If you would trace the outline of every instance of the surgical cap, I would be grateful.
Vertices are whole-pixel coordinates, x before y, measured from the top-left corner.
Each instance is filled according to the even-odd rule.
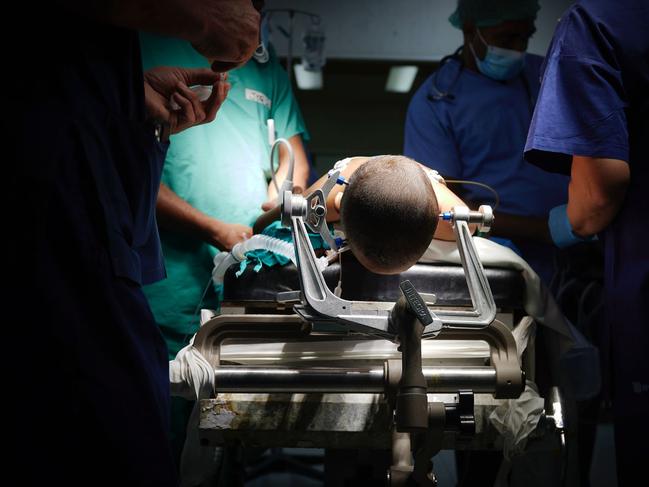
[[[505,21],[512,20],[533,19],[540,8],[538,0],[458,0],[458,4],[456,10],[449,18],[450,23],[458,29],[462,29],[465,22],[471,22],[477,27],[487,27],[497,25]]]

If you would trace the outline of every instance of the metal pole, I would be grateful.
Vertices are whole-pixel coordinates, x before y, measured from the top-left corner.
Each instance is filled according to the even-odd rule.
[[[220,366],[215,369],[215,388],[217,392],[228,393],[276,393],[280,392],[305,393],[385,393],[388,388],[383,368],[321,368],[317,367],[299,368],[252,366]],[[447,393],[454,393],[461,389],[469,389],[477,393],[493,393],[496,388],[496,370],[488,366],[436,366],[422,368],[426,380],[428,392]]]
[[[292,66],[293,61],[292,60],[292,49],[294,26],[294,22],[295,10],[289,10],[289,33],[288,40],[287,63],[287,71],[289,83],[292,84],[293,71]]]

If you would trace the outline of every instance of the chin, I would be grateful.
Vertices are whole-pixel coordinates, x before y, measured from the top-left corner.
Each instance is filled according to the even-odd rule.
[[[406,271],[416,263],[416,262],[397,267],[388,267],[384,265],[369,262],[363,259],[359,259],[362,265],[372,272],[376,274],[383,275],[392,275],[399,274]]]
[[[393,275],[400,274],[403,272],[407,271],[411,266],[405,266],[407,267],[391,268],[382,268],[380,267],[370,268],[368,269],[374,273],[382,275]]]
[[[362,253],[352,247],[352,252],[360,264],[368,270],[373,273],[381,275],[392,275],[399,274],[406,271],[415,264],[416,264],[417,260],[400,266],[390,266],[380,263],[368,258]]]

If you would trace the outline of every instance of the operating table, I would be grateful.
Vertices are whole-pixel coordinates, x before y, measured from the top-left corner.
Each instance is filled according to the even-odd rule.
[[[322,269],[309,239],[308,231],[319,233],[334,251],[340,246],[326,227],[326,196],[338,176],[334,173],[324,187],[306,198],[285,192],[282,205],[282,223],[292,230],[297,265],[244,273],[239,278],[231,268],[225,276],[223,306],[219,315],[206,312],[193,344],[214,368],[215,397],[202,400],[199,428],[202,443],[216,445],[239,442],[249,446],[381,449],[392,449],[392,463],[386,466],[385,485],[436,485],[431,458],[442,449],[501,449],[502,441],[488,420],[491,412],[509,400],[518,398],[534,377],[534,338],[519,352],[512,330],[524,320],[521,303],[524,286],[520,274],[510,269],[482,268],[468,225],[475,222],[486,233],[494,219],[489,206],[474,212],[460,206],[440,216],[453,224],[462,265],[417,265],[398,276],[378,276],[364,269],[352,256],[342,253],[340,261]],[[541,438],[560,451],[565,440],[562,400],[556,387],[546,393],[546,407],[531,437]],[[245,347],[264,347],[271,352],[245,355]]]

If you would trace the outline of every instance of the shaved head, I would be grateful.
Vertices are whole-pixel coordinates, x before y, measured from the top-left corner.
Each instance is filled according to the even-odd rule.
[[[341,220],[351,249],[361,263],[371,271],[382,274],[396,274],[412,266],[421,257],[432,240],[438,221],[438,205],[432,185],[422,168],[414,161],[403,156],[386,155],[374,157],[358,168],[351,177],[342,197],[341,206]]]

